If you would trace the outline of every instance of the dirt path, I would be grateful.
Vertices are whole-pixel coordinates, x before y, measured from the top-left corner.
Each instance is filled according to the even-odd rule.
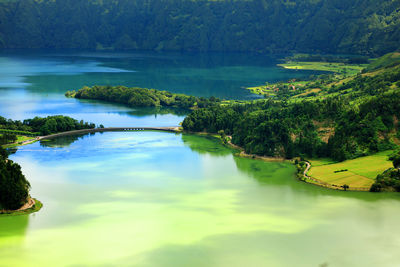
[[[305,162],[307,166],[303,173],[303,174],[306,178],[310,178],[307,174],[307,173],[311,167],[311,164],[307,161]]]
[[[30,197],[29,198],[29,199],[23,206],[16,210],[1,210],[0,214],[3,213],[11,213],[20,211],[24,211],[29,209],[33,207],[36,203],[34,199]]]
[[[18,211],[22,211],[32,208],[35,204],[35,200],[33,198],[29,198],[28,202],[23,205],[22,207],[17,210]]]
[[[22,142],[23,143],[18,144],[21,145],[26,145],[36,141],[40,140],[39,137],[35,137],[37,138],[27,140]]]

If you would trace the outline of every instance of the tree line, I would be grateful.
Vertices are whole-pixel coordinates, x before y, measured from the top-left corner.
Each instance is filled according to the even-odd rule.
[[[74,130],[86,129],[90,129],[95,128],[95,124],[86,122],[82,121],[84,120],[78,121],[68,116],[57,115],[53,116],[49,116],[44,118],[38,117],[31,119],[27,119],[22,121],[18,120],[13,120],[4,118],[0,116],[0,129],[14,130],[16,131],[8,134],[5,133],[1,136],[9,136],[13,135],[15,136],[18,131],[31,132],[40,135],[48,135],[54,133],[69,131]],[[10,141],[13,138],[9,138]]]
[[[219,98],[212,97],[208,98],[191,96],[152,89],[140,88],[134,87],[130,88],[123,86],[97,86],[89,87],[85,86],[77,91],[68,91],[65,95],[68,97],[72,97],[84,99],[92,99],[124,104],[134,107],[172,107],[185,109],[194,108],[202,108],[214,105],[220,102]]]
[[[182,0],[88,0],[84,1],[68,0],[27,0],[21,1],[5,0],[0,2],[0,48],[48,48],[111,49],[177,50],[196,51],[237,51],[282,52],[298,51],[311,52],[365,54],[383,54],[398,49],[400,45],[400,5],[399,1],[385,0],[361,0],[357,1],[339,0],[297,0],[293,1],[283,0],[238,0],[215,1],[201,0],[194,1]]]
[[[13,143],[17,141],[17,138],[16,134],[12,133],[5,133],[1,134],[0,132],[0,145],[8,144]]]

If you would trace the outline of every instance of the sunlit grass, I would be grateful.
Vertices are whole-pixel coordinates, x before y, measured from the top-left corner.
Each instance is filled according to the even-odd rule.
[[[361,72],[361,70],[365,68],[368,64],[349,64],[330,62],[288,62],[283,64],[279,64],[277,65],[287,69],[304,70],[326,71],[331,72],[340,73],[344,73],[348,75],[354,75]]]
[[[391,150],[382,152],[372,155],[342,162],[336,163],[329,159],[320,159],[310,160],[312,167],[308,174],[310,176],[331,184],[339,185],[340,186],[346,184],[352,187],[368,187],[372,185],[376,176],[392,166],[392,162],[388,160],[388,155],[392,153]]]

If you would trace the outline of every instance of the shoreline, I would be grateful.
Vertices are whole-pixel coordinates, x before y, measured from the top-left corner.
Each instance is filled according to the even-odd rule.
[[[16,210],[0,210],[0,217],[5,216],[12,216],[25,215],[37,212],[38,211],[43,207],[43,205],[39,200],[30,197],[28,201],[20,208]]]
[[[186,133],[200,135],[207,135],[215,137],[220,140],[222,144],[239,151],[240,152],[233,154],[240,157],[261,160],[267,162],[283,162],[294,163],[294,160],[287,159],[283,158],[275,157],[262,156],[254,154],[247,154],[243,148],[232,143],[231,141],[232,137],[230,136],[226,136],[228,137],[226,142],[223,141],[222,137],[217,134],[214,134],[206,132],[192,132],[183,130],[181,126],[174,127],[133,127],[142,130],[155,130],[168,131],[178,133]],[[328,183],[311,176],[307,175],[308,172],[312,167],[310,163],[306,160],[307,167],[304,171],[300,180],[309,184],[316,185],[321,187],[328,188],[334,190],[351,191],[364,192],[369,191],[369,188],[355,187],[350,187],[345,190],[342,186],[337,185]],[[127,128],[117,127],[113,127],[109,128],[97,128],[93,129],[77,130],[65,132],[54,134],[47,136],[40,136],[33,139],[27,140],[20,144],[15,144],[16,146],[20,146],[30,144],[41,140],[64,136],[73,134],[82,133],[98,132],[111,131],[126,131]],[[0,210],[0,215],[7,214]],[[25,210],[31,208],[34,204],[29,207],[24,209]],[[17,212],[22,210],[17,210]]]
[[[182,129],[178,129],[173,132],[178,133],[185,133],[197,135],[201,136],[205,136],[205,135],[214,137],[220,141],[222,145],[228,146],[228,147],[232,149],[238,150],[241,152],[235,153],[234,154],[234,155],[246,158],[261,160],[268,162],[286,162],[293,163],[293,160],[282,158],[274,157],[262,156],[254,154],[246,154],[243,148],[232,143],[231,142],[231,136],[226,136],[230,138],[228,139],[230,140],[225,143],[224,143],[220,135],[215,133],[203,132],[196,132],[186,131]]]
[[[369,192],[369,188],[363,187],[350,187],[345,190],[342,186],[328,183],[313,177],[307,175],[308,172],[312,167],[310,162],[306,161],[305,162],[307,166],[305,170],[303,171],[302,176],[305,179],[299,179],[299,180],[311,185],[322,187],[334,190],[346,191],[363,192]],[[232,143],[231,142],[231,138],[229,135],[229,140],[226,144],[232,148],[240,150],[240,152],[235,154],[241,157],[249,158],[253,159],[262,160],[268,162],[287,162],[294,163],[294,161],[289,159],[274,157],[259,156],[259,155],[245,153],[243,148]],[[222,141],[221,138],[218,139]]]
[[[293,163],[293,160],[283,158],[275,157],[262,156],[254,154],[249,154],[245,152],[243,148],[232,143],[231,142],[231,138],[227,143],[229,146],[240,151],[239,153],[236,153],[236,155],[241,157],[254,159],[261,160],[268,162],[288,162]]]

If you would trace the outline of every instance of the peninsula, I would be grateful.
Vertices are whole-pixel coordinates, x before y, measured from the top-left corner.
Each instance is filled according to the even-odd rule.
[[[9,148],[34,142],[43,139],[43,136],[50,136],[55,133],[77,131],[79,131],[96,128],[94,124],[76,120],[66,116],[49,116],[45,118],[36,117],[32,119],[28,119],[23,121],[13,120],[0,117],[0,216],[9,215],[18,215],[30,213],[38,211],[42,206],[41,202],[31,197],[29,191],[31,186],[29,182],[23,174],[20,165],[8,159],[9,152],[4,148]]]
[[[177,94],[166,91],[162,91],[154,89],[150,89],[134,87],[131,88],[123,86],[97,86],[89,87],[85,86],[77,91],[69,91],[65,93],[65,96],[81,99],[90,99],[106,101],[116,103],[125,104],[131,107],[170,107],[186,109],[190,109],[203,108],[215,105],[221,101],[218,98],[212,97],[209,98],[190,96],[183,94]]]

